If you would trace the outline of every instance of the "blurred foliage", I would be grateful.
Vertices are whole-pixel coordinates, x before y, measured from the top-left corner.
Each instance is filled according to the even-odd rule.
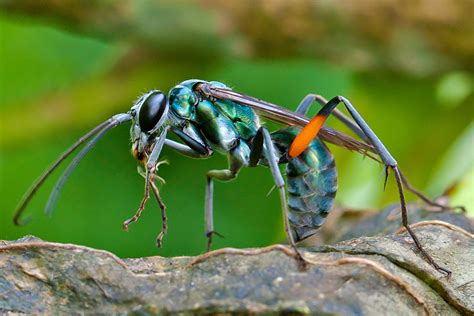
[[[226,158],[218,155],[208,160],[191,160],[166,148],[162,157],[171,163],[160,168],[160,175],[168,181],[162,188],[162,195],[168,207],[169,231],[162,250],[156,251],[154,240],[161,224],[158,208],[151,199],[140,221],[131,226],[128,234],[121,231],[121,223],[134,212],[143,194],[143,180],[136,172],[136,164],[129,153],[128,127],[122,126],[110,132],[83,161],[66,185],[53,218],[45,218],[41,211],[57,176],[52,178],[33,200],[28,210],[35,214],[31,225],[19,228],[13,226],[11,218],[16,204],[33,180],[69,145],[93,126],[116,113],[127,110],[141,93],[154,88],[166,90],[182,80],[193,78],[223,81],[239,91],[294,109],[306,93],[316,92],[328,97],[340,94],[348,96],[398,160],[402,169],[417,188],[428,188],[432,196],[439,195],[454,182],[464,178],[456,195],[456,203],[473,206],[473,135],[472,131],[473,103],[472,71],[465,55],[470,54],[468,43],[462,54],[454,48],[448,50],[423,44],[431,68],[402,67],[401,62],[410,65],[424,58],[401,54],[395,63],[393,43],[376,40],[385,30],[357,26],[357,34],[347,33],[329,38],[326,32],[309,35],[310,31],[303,27],[290,41],[281,35],[282,28],[275,24],[285,5],[277,0],[274,7],[261,4],[247,26],[243,25],[245,4],[206,2],[203,8],[195,2],[153,2],[143,1],[91,2],[89,7],[77,1],[73,11],[65,5],[70,1],[0,1],[11,13],[0,16],[0,239],[14,239],[29,233],[50,241],[71,242],[106,249],[125,257],[157,254],[168,255],[191,255],[205,250],[203,211],[205,171],[226,166]],[[226,239],[217,239],[214,246],[256,247],[278,242],[284,239],[277,193],[266,195],[272,186],[271,174],[264,168],[244,169],[235,182],[215,184],[215,227]],[[337,202],[356,207],[379,207],[398,199],[393,180],[383,192],[383,169],[381,165],[331,145],[339,169],[340,185]],[[299,25],[308,19],[304,11],[286,15],[282,25]],[[356,9],[352,7],[347,9],[327,9],[325,16],[340,19]],[[369,38],[370,45],[358,46],[357,41],[368,30],[382,32]],[[361,51],[379,62],[364,64],[357,58],[342,60],[349,55],[360,56]],[[413,47],[409,37],[396,37],[405,47]],[[348,131],[340,123],[332,119],[329,125]],[[451,33],[442,35],[446,42],[457,29],[449,29]],[[425,24],[417,34],[424,34],[428,31]],[[389,50],[389,60],[380,62]],[[297,36],[309,36],[303,41]],[[467,30],[462,27],[459,37]],[[328,28],[332,32],[337,23]]]
[[[444,156],[437,165],[428,188],[428,192],[438,192],[446,188],[446,183],[451,183],[455,186],[452,188],[453,192],[452,203],[463,204],[473,215],[474,205],[474,168],[473,164],[474,138],[474,123],[471,123],[454,142]]]
[[[54,89],[65,89],[76,82],[84,79],[89,73],[97,73],[115,61],[113,57],[114,49],[107,45],[94,39],[77,37],[47,26],[14,23],[2,18],[0,22],[1,38],[1,52],[3,57],[0,61],[0,68],[2,73],[0,77],[2,90],[0,101],[3,107],[18,102],[33,100]],[[86,59],[91,59],[87,64],[82,63]],[[14,62],[7,57],[14,56]],[[36,34],[31,34],[34,26]],[[73,53],[64,54],[65,51]],[[82,49],[87,46],[87,50]]]
[[[437,97],[439,101],[442,105],[450,108],[454,108],[462,104],[472,93],[474,89],[474,83],[472,82],[472,78],[468,72],[452,72],[445,75],[440,79],[437,88]]]
[[[87,1],[65,0],[60,1],[48,0],[0,0],[0,6],[8,11],[40,17],[70,30],[109,40],[125,41],[139,46],[143,50],[153,51],[154,56],[187,57],[190,53],[204,60],[232,57],[316,57],[337,63],[354,70],[372,70],[389,69],[393,71],[421,75],[432,74],[465,68],[473,70],[474,43],[472,36],[474,29],[471,0],[436,0],[419,0],[415,1],[399,0],[374,1],[370,0],[349,1],[303,0],[271,0],[265,1],[245,0],[233,1],[211,0],[139,0],[103,0]]]

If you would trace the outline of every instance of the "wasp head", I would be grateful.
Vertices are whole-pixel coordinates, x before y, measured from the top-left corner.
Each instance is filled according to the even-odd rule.
[[[132,154],[138,161],[143,162],[145,161],[150,151],[156,137],[156,133],[163,125],[167,119],[169,106],[166,95],[162,92],[158,90],[153,90],[143,95],[134,105],[131,109],[130,112],[133,118],[133,123],[131,128]]]

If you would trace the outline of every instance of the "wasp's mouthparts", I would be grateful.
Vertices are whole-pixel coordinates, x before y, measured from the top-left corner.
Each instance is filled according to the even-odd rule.
[[[144,162],[144,161],[146,157],[145,153],[143,151],[139,152],[138,150],[139,144],[138,146],[138,141],[135,141],[132,146],[131,152],[133,157],[140,162]]]

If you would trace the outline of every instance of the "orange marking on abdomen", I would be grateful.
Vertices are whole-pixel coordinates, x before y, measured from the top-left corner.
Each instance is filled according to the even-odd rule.
[[[296,136],[291,145],[289,151],[289,156],[292,158],[299,156],[308,146],[311,142],[317,135],[327,118],[327,116],[317,115],[312,118],[310,122],[305,126],[303,128],[300,133]]]

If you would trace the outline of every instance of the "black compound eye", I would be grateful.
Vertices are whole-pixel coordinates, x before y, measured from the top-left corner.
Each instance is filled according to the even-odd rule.
[[[147,132],[153,129],[159,121],[164,113],[167,106],[167,102],[166,95],[160,91],[156,91],[148,95],[143,102],[140,108],[138,118],[139,124],[142,132]]]

